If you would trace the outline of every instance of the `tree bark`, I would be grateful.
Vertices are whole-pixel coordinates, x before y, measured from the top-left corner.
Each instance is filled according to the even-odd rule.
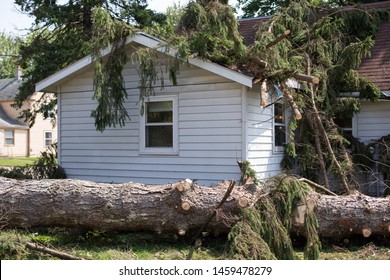
[[[308,206],[304,205],[301,209],[297,209],[295,218],[293,221],[294,226],[293,230],[297,233],[303,234],[303,214],[306,207],[314,207],[315,214],[317,218],[319,226],[318,231],[320,236],[335,239],[357,235],[368,237],[371,235],[381,235],[390,236],[390,198],[377,198],[366,196],[357,192],[356,193],[344,196],[339,196],[312,194],[308,200],[312,202],[312,206],[308,202]]]
[[[0,210],[5,214],[0,225],[7,227],[49,227],[56,226],[74,228],[86,228],[107,231],[150,231],[160,233],[194,234],[207,220],[223,197],[229,185],[227,181],[217,185],[204,187],[192,186],[192,182],[188,180],[166,185],[147,185],[135,183],[118,184],[98,183],[70,179],[64,180],[17,180],[0,177]],[[218,210],[215,217],[204,230],[215,234],[226,233],[234,220],[234,216],[240,212],[241,208],[239,201],[243,199],[254,202],[258,193],[246,191],[244,187],[236,187],[224,203]]]
[[[218,207],[227,191],[229,182],[223,182],[214,186],[197,186],[188,181],[164,185],[147,185],[134,183],[118,184],[96,183],[77,180],[17,180],[0,177],[0,218],[0,227],[14,228],[49,227],[57,226],[61,227],[95,229],[106,231],[147,231],[159,233],[172,233],[180,235],[193,235],[204,226],[214,211],[215,215],[205,227],[203,231],[215,234],[227,233],[236,221],[235,217],[243,208],[250,207],[264,194],[261,189],[250,186],[236,186],[224,203]],[[307,199],[308,203],[297,208],[293,223],[293,231],[298,234],[303,234],[304,230],[303,218],[307,207],[313,208],[318,219],[320,236],[324,237],[339,238],[354,235],[390,235],[390,199],[369,197],[359,194],[344,196],[335,196],[323,195],[313,192]]]

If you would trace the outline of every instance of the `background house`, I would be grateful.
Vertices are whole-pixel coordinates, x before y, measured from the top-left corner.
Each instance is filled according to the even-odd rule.
[[[103,133],[96,131],[91,113],[98,105],[93,98],[93,70],[90,57],[86,57],[35,85],[37,91],[58,92],[59,163],[66,171],[68,177],[98,181],[115,182],[133,181],[147,183],[162,183],[173,182],[187,178],[197,179],[199,184],[210,184],[226,179],[240,179],[240,171],[236,161],[249,160],[260,178],[267,178],[280,172],[280,162],[283,155],[280,145],[285,145],[283,140],[285,127],[283,116],[279,116],[278,122],[274,127],[273,118],[274,114],[280,114],[280,110],[275,110],[272,106],[265,109],[260,108],[259,88],[252,89],[252,78],[218,65],[198,59],[190,59],[190,66],[182,65],[178,79],[178,86],[173,86],[167,75],[163,90],[156,86],[156,94],[147,102],[144,116],[140,116],[139,91],[139,78],[136,65],[128,63],[123,72],[128,98],[125,104],[131,118],[124,127],[107,128]],[[140,33],[127,40],[127,45],[138,46],[156,47],[161,41],[144,33]],[[279,141],[275,143],[274,138],[277,133]],[[164,59],[165,54],[160,55]]]
[[[371,50],[371,55],[363,59],[361,64],[357,70],[362,75],[370,80],[378,86],[382,93],[380,100],[375,103],[367,100],[362,100],[361,105],[361,110],[351,118],[337,119],[335,121],[346,136],[351,135],[370,147],[369,151],[370,155],[373,160],[367,170],[358,172],[358,180],[362,191],[367,194],[379,196],[383,194],[386,187],[383,183],[384,179],[379,170],[379,166],[377,162],[382,155],[376,140],[384,136],[390,135],[390,39],[389,41],[390,26],[390,22],[384,22],[380,27],[374,38],[375,43]],[[254,41],[256,33],[259,27],[270,18],[268,17],[260,17],[258,18],[241,19],[239,22],[239,30],[247,45],[251,45]],[[385,1],[376,3],[364,4],[365,9],[390,9],[390,1]],[[354,92],[348,93],[340,93],[340,95],[358,97],[360,93]],[[343,9],[348,9],[348,6]]]
[[[371,51],[371,56],[364,59],[358,70],[360,74],[366,77],[376,84],[382,90],[382,97],[380,101],[375,103],[368,101],[363,101],[360,112],[351,119],[338,122],[344,132],[352,135],[367,144],[371,141],[390,134],[390,42],[389,38],[390,28],[390,23],[383,23],[380,27],[374,38],[375,44]],[[267,17],[249,18],[239,20],[239,31],[247,45],[251,45],[254,41],[257,29],[270,18],[266,16]],[[384,1],[382,2],[364,4],[365,9],[390,9],[390,1]],[[350,96],[356,95],[356,93],[343,93]]]
[[[15,109],[12,105],[22,82],[19,73],[16,78],[6,79],[0,79],[0,156],[12,157],[15,156],[39,156],[40,152],[44,151],[46,147],[56,141],[57,137],[57,129],[52,124],[50,119],[44,120],[42,116],[38,115],[35,123],[33,127],[29,128],[29,125],[25,123],[19,118],[20,110]],[[23,105],[22,109],[29,108],[39,101],[39,100],[43,93],[34,93]]]

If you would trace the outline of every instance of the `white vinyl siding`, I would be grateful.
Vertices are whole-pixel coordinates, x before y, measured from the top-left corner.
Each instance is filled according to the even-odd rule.
[[[156,86],[156,97],[169,99],[174,95],[177,100],[177,143],[177,152],[172,154],[145,154],[139,149],[142,139],[141,122],[138,85],[139,77],[136,69],[128,65],[124,71],[125,85],[129,95],[125,105],[131,118],[124,127],[108,128],[102,133],[96,131],[93,120],[90,116],[92,110],[96,108],[96,103],[92,98],[92,70],[80,75],[60,87],[60,118],[59,122],[60,140],[60,163],[65,169],[69,177],[96,181],[117,182],[133,181],[151,184],[173,182],[187,178],[197,179],[199,184],[215,183],[225,179],[239,179],[240,175],[236,160],[241,160],[242,142],[241,85],[196,67],[182,67],[178,80],[178,86],[173,86],[167,79],[163,90]]]
[[[382,100],[374,103],[367,101],[363,102],[361,108],[360,112],[354,116],[353,121],[353,136],[357,138],[366,143],[370,142],[371,140],[375,140],[390,134],[390,101],[386,100]]]
[[[260,103],[260,98],[259,89],[256,88],[252,90],[249,90],[247,95],[248,111],[247,129],[248,133],[248,159],[251,164],[251,166],[257,173],[259,179],[264,180],[281,172],[280,163],[284,153],[274,153],[273,148],[274,147],[273,142],[274,137],[273,132],[274,131],[273,124],[273,113],[272,106],[261,108]]]

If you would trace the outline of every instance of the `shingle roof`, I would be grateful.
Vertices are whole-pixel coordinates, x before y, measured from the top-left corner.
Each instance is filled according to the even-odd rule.
[[[9,117],[5,111],[3,109],[1,105],[0,106],[0,128],[2,129],[6,128],[11,129],[19,128],[17,129],[28,129],[29,127],[29,126],[23,123],[13,119]]]
[[[19,91],[19,86],[21,85],[22,81],[17,79],[18,78],[12,78],[10,79],[0,79],[0,101],[10,101],[15,100],[15,98],[17,94]]]
[[[363,59],[362,63],[358,69],[358,72],[365,77],[366,77],[379,86],[382,91],[390,91],[390,23],[383,23],[380,28],[375,37],[375,44],[371,51],[371,56]],[[255,35],[258,27],[263,23],[269,19],[269,17],[259,17],[261,18],[239,19],[239,33],[243,36],[245,44],[250,45],[254,42]],[[363,5],[368,9],[390,9],[390,1],[382,1],[384,2],[371,3]],[[348,10],[348,7],[343,8]]]
[[[19,86],[21,85],[22,81],[16,78],[10,78],[8,79],[0,79],[0,101],[13,101],[19,91]],[[13,119],[10,117],[8,115],[4,110],[0,104],[0,128],[5,129],[3,128],[13,129],[17,128],[22,129],[29,129],[28,125]]]
[[[241,35],[243,37],[245,45],[249,45],[253,44],[257,30],[263,23],[267,21],[270,17],[266,16],[268,17],[248,18],[241,19],[237,22],[239,23],[238,30]]]
[[[390,23],[384,23],[380,28],[375,38],[375,44],[371,50],[371,56],[367,58],[363,59],[362,64],[358,67],[358,72],[369,79],[377,85],[378,85],[381,90],[386,91],[390,90],[390,29]]]

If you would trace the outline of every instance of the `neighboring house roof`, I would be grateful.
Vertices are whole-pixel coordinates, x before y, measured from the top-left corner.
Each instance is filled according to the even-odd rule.
[[[361,64],[357,70],[363,76],[369,79],[378,86],[386,97],[390,97],[390,28],[390,23],[383,23],[374,38],[375,44],[371,50],[371,56],[363,59]],[[267,21],[270,17],[261,17],[257,18],[239,19],[239,33],[243,36],[245,44],[249,45],[253,44],[258,27],[263,23]],[[364,7],[368,9],[390,9],[390,1],[381,2],[365,4]],[[344,7],[345,10],[352,8],[350,7]]]
[[[374,39],[375,39],[375,44],[371,50],[371,56],[364,59],[358,69],[358,72],[365,77],[369,79],[379,87],[383,91],[390,91],[390,27],[390,23],[382,24]]]
[[[12,78],[8,79],[0,79],[0,101],[11,101],[15,100],[15,98],[18,92],[19,92],[19,88],[22,82],[22,81],[16,78]]]
[[[23,81],[17,78],[10,78],[8,79],[0,79],[0,102],[5,101],[14,101],[16,96],[19,91],[19,87]],[[0,104],[0,129],[27,129],[30,127],[23,123],[13,119],[7,115],[7,114],[4,110]]]
[[[56,92],[56,86],[66,79],[81,71],[92,64],[92,57],[89,55],[68,66],[36,84],[36,91],[46,91]],[[252,83],[253,77],[248,76],[214,63],[197,58],[192,58],[187,61],[191,64],[236,82],[249,87],[252,87]],[[166,48],[162,45],[166,42],[143,32],[138,32],[133,36],[127,37],[125,44],[127,45],[131,43],[137,43],[146,47],[152,48],[156,48],[159,52],[164,53]],[[110,47],[102,51],[103,56],[108,55],[110,51]],[[175,56],[176,52],[172,49],[167,55]]]
[[[264,22],[268,21],[270,17],[268,16],[264,16],[266,17],[248,18],[239,19],[238,24],[239,22],[238,29],[239,33],[240,33],[244,40],[244,44],[248,46],[253,44],[255,40],[255,36],[258,29]]]
[[[13,119],[8,116],[7,114],[0,105],[0,128],[3,129],[29,129],[29,126],[23,123]]]

